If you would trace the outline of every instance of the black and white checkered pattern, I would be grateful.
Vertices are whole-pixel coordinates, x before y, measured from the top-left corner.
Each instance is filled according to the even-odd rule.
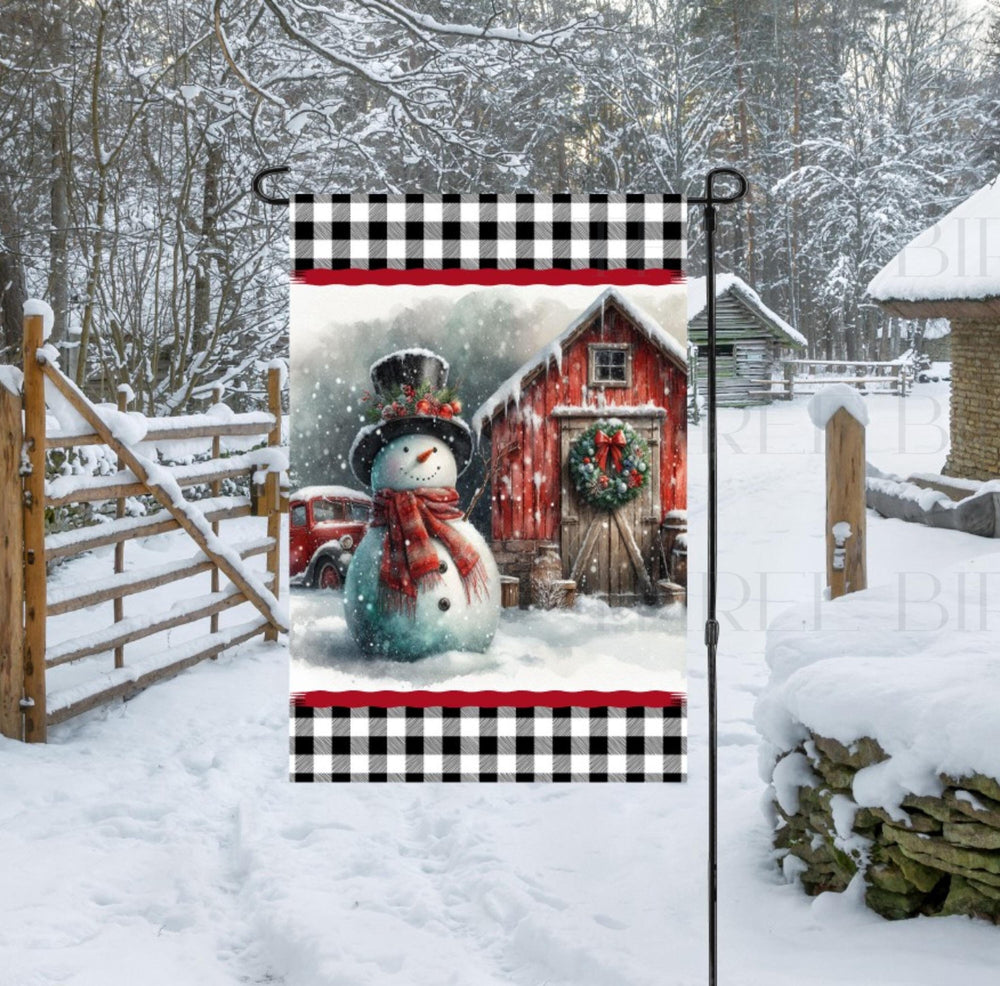
[[[524,708],[304,707],[291,706],[291,777],[293,781],[385,782],[389,781],[568,782],[682,782],[686,771],[686,723],[684,707],[528,707]]]
[[[294,196],[291,205],[291,249],[294,272],[323,269],[474,270],[615,270],[681,270],[685,245],[686,206],[680,196],[657,194],[560,194],[424,195],[420,194],[308,195]]]
[[[476,195],[298,195],[291,202],[292,278],[307,283],[410,283],[394,272],[425,271],[447,283],[489,283],[508,277],[512,283],[576,283],[582,272],[597,272],[588,283],[629,283],[659,275],[658,284],[679,279],[685,254],[686,206],[680,196],[656,194],[537,195],[533,194]],[[453,703],[438,695],[422,700],[413,694],[394,695],[382,704],[377,696],[325,693],[332,701],[293,701],[291,712],[291,776],[294,781],[662,782],[684,780],[686,768],[686,723],[684,701],[658,705],[654,694],[598,695],[597,700],[619,704],[600,707],[583,695],[532,694],[527,702],[494,693],[463,695]],[[629,702],[647,699],[654,704],[629,706]]]

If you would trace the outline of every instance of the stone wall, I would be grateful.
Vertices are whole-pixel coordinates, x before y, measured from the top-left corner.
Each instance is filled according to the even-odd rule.
[[[951,337],[951,448],[944,471],[947,475],[983,480],[1000,477],[1000,319],[989,321],[981,320],[953,319]]]
[[[874,739],[862,739],[848,748],[836,741],[815,735],[787,757],[806,757],[819,780],[816,786],[798,787],[798,808],[788,813],[776,804],[778,815],[775,843],[786,875],[798,875],[808,894],[844,890],[860,869],[864,873],[866,904],[885,918],[900,919],[918,915],[972,915],[1000,924],[1000,782],[978,774],[959,778],[941,775],[941,796],[908,796],[902,800],[903,813],[856,806],[851,787],[856,771],[889,758]]]

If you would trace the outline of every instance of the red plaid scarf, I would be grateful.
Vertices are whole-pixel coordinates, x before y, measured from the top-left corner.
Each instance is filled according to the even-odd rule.
[[[478,552],[467,539],[446,522],[464,517],[457,505],[458,493],[454,488],[420,488],[412,490],[379,489],[375,495],[372,526],[386,528],[380,574],[379,608],[383,610],[404,611],[412,617],[415,613],[418,588],[429,589],[440,582],[440,561],[431,541],[432,536],[445,546],[463,580],[467,598],[474,592],[479,596],[485,586],[485,570]]]

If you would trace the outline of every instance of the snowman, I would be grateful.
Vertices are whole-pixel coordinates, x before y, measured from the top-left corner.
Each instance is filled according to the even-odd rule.
[[[447,650],[486,651],[496,631],[500,613],[500,575],[485,538],[463,517],[454,485],[473,457],[473,438],[469,426],[457,416],[462,407],[447,388],[448,363],[428,350],[410,349],[391,353],[371,366],[374,395],[369,395],[377,421],[359,431],[350,452],[351,469],[359,481],[374,492],[372,523],[354,553],[345,582],[345,612],[349,630],[360,648],[368,654],[410,661]]]

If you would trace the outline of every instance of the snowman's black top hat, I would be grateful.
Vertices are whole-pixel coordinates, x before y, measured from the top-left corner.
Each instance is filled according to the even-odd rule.
[[[378,452],[394,439],[404,434],[427,434],[441,439],[449,446],[455,457],[459,476],[469,466],[474,450],[473,435],[467,423],[453,414],[421,413],[407,407],[401,412],[360,429],[350,451],[350,464],[355,477],[365,486],[370,485],[372,467]],[[433,393],[446,387],[449,369],[448,363],[441,357],[427,349],[409,349],[393,352],[374,363],[369,371],[375,394],[389,402],[406,386],[419,390],[425,386]]]

